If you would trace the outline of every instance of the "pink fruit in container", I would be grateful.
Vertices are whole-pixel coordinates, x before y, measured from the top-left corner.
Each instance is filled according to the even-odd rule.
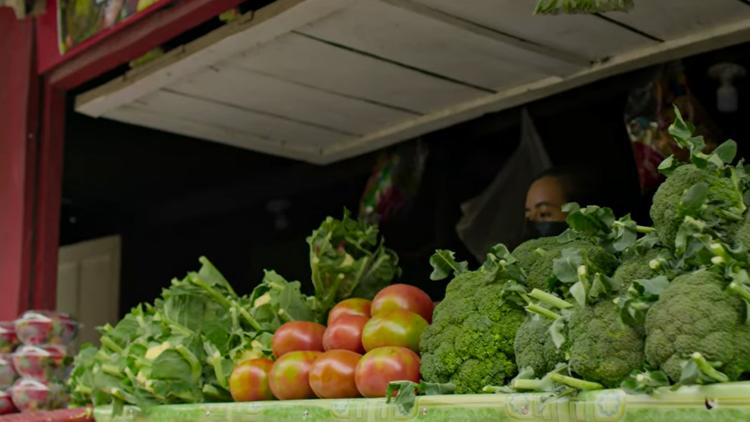
[[[6,391],[0,390],[0,415],[6,415],[4,414],[14,413],[17,411],[12,401],[10,393]]]
[[[14,322],[0,321],[0,353],[8,353],[12,352],[17,345],[18,341],[16,334],[15,326]]]
[[[4,389],[11,386],[15,380],[17,375],[12,363],[11,355],[7,354],[0,354],[0,389]]]
[[[59,409],[66,406],[67,402],[67,398],[64,387],[58,383],[48,383],[37,380],[21,378],[10,389],[13,405],[22,412]]]
[[[23,346],[16,350],[12,357],[14,368],[20,377],[31,378],[42,381],[62,379],[65,373],[66,365],[70,362],[65,350],[62,346],[52,345],[45,346]]]
[[[21,318],[15,321],[15,326],[16,334],[21,342],[27,345],[54,344],[66,345],[74,339],[77,332],[78,325],[69,315],[62,313],[47,311],[28,311],[23,314]]]

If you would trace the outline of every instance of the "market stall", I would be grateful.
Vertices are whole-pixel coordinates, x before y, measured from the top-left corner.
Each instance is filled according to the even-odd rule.
[[[100,329],[96,345],[77,347],[75,321],[64,313],[25,310],[54,309],[65,110],[72,107],[79,113],[318,164],[341,161],[493,111],[502,110],[647,65],[750,41],[750,7],[744,0],[637,2],[634,10],[533,17],[533,1],[476,1],[459,7],[448,2],[389,0],[281,0],[252,5],[238,1],[126,2],[83,11],[62,0],[46,2],[48,10],[31,25],[9,20],[8,40],[24,47],[7,53],[17,60],[0,81],[13,87],[3,129],[14,142],[0,146],[13,155],[1,193],[11,206],[1,214],[3,269],[13,276],[3,280],[2,319],[14,322],[0,326],[1,406],[29,412],[16,417],[106,421],[217,420],[681,420],[746,420],[750,286],[747,240],[750,179],[733,142],[706,142],[675,108],[671,112],[664,157],[653,165],[654,181],[666,177],[649,211],[654,226],[644,226],[605,207],[566,206],[568,230],[559,236],[530,240],[515,248],[493,245],[478,267],[460,260],[453,252],[438,249],[429,260],[432,280],[446,293],[439,303],[401,277],[399,258],[377,230],[384,199],[393,200],[390,173],[398,159],[379,164],[366,190],[358,219],[347,213],[326,218],[306,239],[312,293],[284,276],[285,267],[270,268],[246,295],[203,256],[198,269],[170,282],[158,297],[149,298]],[[275,202],[269,209],[283,221],[284,202]],[[627,9],[631,2],[614,0],[615,8]],[[93,13],[100,19],[75,20]],[[45,413],[69,404],[73,409]]]

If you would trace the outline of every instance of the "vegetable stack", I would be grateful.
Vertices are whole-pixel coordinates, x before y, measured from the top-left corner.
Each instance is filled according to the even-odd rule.
[[[610,209],[592,206],[565,205],[569,230],[559,236],[532,240],[521,245],[509,255],[490,255],[481,269],[470,272],[447,251],[438,251],[432,260],[435,279],[444,278],[451,272],[456,274],[422,338],[422,376],[426,382],[455,382],[458,392],[479,392],[542,391],[562,393],[594,389],[624,387],[627,391],[648,392],[660,386],[725,382],[742,379],[750,370],[750,257],[747,252],[750,245],[750,178],[743,162],[735,164],[736,144],[729,140],[710,153],[704,153],[705,143],[676,110],[676,120],[669,131],[679,145],[690,152],[690,162],[684,163],[670,156],[659,168],[668,177],[655,195],[651,215],[655,227],[638,226],[628,215],[617,220]],[[503,271],[488,272],[495,262],[502,263]],[[509,350],[511,332],[513,348]]]

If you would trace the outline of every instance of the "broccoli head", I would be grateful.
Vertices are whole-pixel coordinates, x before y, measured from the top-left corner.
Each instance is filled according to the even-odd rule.
[[[554,279],[553,262],[562,255],[563,250],[570,248],[578,250],[583,260],[587,264],[589,273],[593,274],[598,272],[610,276],[617,266],[617,259],[602,247],[585,240],[571,240],[567,234],[554,237],[547,237],[529,240],[518,246],[512,253],[527,275],[526,282],[529,288],[536,288],[542,290],[550,290],[550,280]]]
[[[595,381],[610,387],[618,386],[622,380],[634,370],[642,367],[644,360],[643,350],[644,344],[643,336],[639,331],[621,321],[619,308],[610,300],[605,300],[594,305],[577,308],[571,316],[568,326],[569,352],[569,365],[572,371],[589,381]]]
[[[649,250],[642,254],[632,254],[624,258],[612,277],[616,280],[616,284],[620,286],[620,293],[625,293],[635,280],[649,279],[658,275],[657,271],[650,267],[650,262],[659,257],[667,255],[667,250],[660,248],[655,248]]]
[[[549,332],[552,322],[551,320],[537,316],[529,316],[519,328],[516,334],[514,346],[517,368],[532,368],[535,375],[540,377],[552,371],[556,367],[558,363],[565,362],[565,357],[563,351],[557,348]]]
[[[486,385],[501,385],[514,376],[516,371],[513,353],[513,344],[517,329],[525,319],[525,311],[506,297],[504,276],[494,271],[487,271],[484,266],[480,270],[460,273],[447,285],[445,298],[435,307],[432,323],[422,335],[420,344],[422,377],[426,382],[453,383],[456,387],[456,393],[478,393]]]
[[[674,382],[680,380],[682,369],[682,362],[696,352],[702,354],[707,360],[720,363],[719,369],[734,381],[750,369],[750,329],[745,322],[745,305],[741,298],[726,290],[726,283],[720,275],[707,270],[699,270],[676,277],[661,294],[659,299],[647,312],[645,323],[646,335],[645,351],[647,360],[651,365],[661,368]]]
[[[739,216],[744,209],[742,201],[742,194],[728,177],[723,177],[714,171],[699,168],[692,164],[688,164],[676,168],[658,189],[654,196],[650,214],[660,241],[671,249],[674,248],[678,232],[683,222],[688,215],[711,224],[720,237],[731,235],[738,225]],[[705,183],[707,187],[705,205],[696,210],[686,210],[682,204],[685,193],[699,183]]]

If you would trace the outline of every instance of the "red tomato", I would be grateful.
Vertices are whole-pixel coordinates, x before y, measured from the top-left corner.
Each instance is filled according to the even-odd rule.
[[[274,363],[269,359],[260,358],[246,360],[236,365],[229,379],[229,388],[234,401],[248,401],[271,400],[274,398],[269,386],[268,374]]]
[[[317,397],[330,399],[337,398],[354,398],[360,396],[355,383],[354,373],[362,355],[348,350],[331,350],[322,354],[315,362],[310,370],[309,379],[310,386]]]
[[[357,298],[349,298],[338,303],[329,312],[327,325],[330,325],[339,317],[343,315],[358,315],[370,318],[371,301],[367,299]]]
[[[382,347],[373,350],[364,355],[355,369],[355,381],[358,391],[365,397],[384,397],[388,384],[393,381],[405,380],[419,383],[420,376],[419,372],[420,360],[419,356],[411,350],[403,347]]]
[[[289,352],[296,351],[323,351],[322,339],[326,328],[323,325],[306,321],[292,321],[284,324],[276,330],[272,338],[272,351],[275,357],[278,358]]]
[[[407,310],[418,314],[429,323],[431,323],[434,304],[430,297],[422,290],[414,286],[403,284],[393,284],[381,290],[372,301],[371,310],[372,317],[382,313],[397,309]]]
[[[406,347],[416,352],[419,352],[419,346],[420,338],[423,332],[429,325],[423,318],[415,313],[399,309],[390,312],[379,314],[370,319],[364,327],[362,334],[362,344],[367,352],[379,347],[392,346],[397,346]]]
[[[368,322],[369,318],[361,315],[342,315],[335,320],[332,324],[327,327],[323,337],[323,346],[326,351],[336,349],[340,349],[347,350],[358,353],[364,353],[365,350],[362,344],[362,335],[365,324]]]
[[[272,392],[275,397],[281,400],[286,400],[314,398],[315,395],[309,384],[309,373],[312,366],[315,361],[322,353],[317,351],[294,351],[285,354],[275,362],[269,373],[269,385]]]

